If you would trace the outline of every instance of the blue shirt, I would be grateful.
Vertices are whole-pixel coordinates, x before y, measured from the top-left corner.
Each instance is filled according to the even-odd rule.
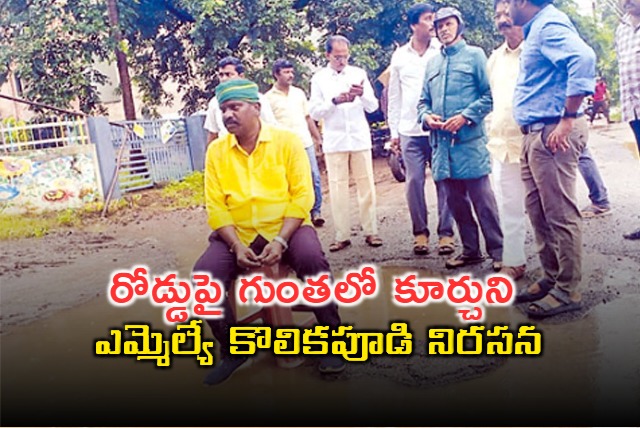
[[[563,113],[566,98],[570,96],[589,95],[595,91],[595,69],[596,59],[594,51],[581,39],[577,31],[567,16],[552,5],[548,5],[539,11],[523,28],[525,41],[520,60],[520,72],[514,95],[513,110],[514,118],[519,125],[528,125],[545,118],[560,117]]]

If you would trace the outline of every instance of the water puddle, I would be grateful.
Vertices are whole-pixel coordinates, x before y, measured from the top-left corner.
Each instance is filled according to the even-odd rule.
[[[637,358],[640,353],[640,297],[636,296],[598,306],[582,320],[562,325],[538,324],[544,335],[544,356],[530,358],[512,358],[479,376],[464,376],[443,386],[424,388],[409,387],[385,378],[322,379],[310,364],[289,370],[278,368],[268,353],[255,358],[251,366],[240,370],[226,383],[216,388],[203,388],[200,383],[209,368],[197,367],[195,358],[174,358],[172,369],[158,369],[151,363],[137,362],[130,358],[96,358],[93,354],[94,340],[107,337],[110,327],[122,327],[124,322],[150,321],[153,328],[169,330],[161,321],[161,311],[142,301],[126,308],[113,308],[103,297],[26,326],[12,328],[2,339],[3,414],[9,419],[16,417],[16,412],[34,412],[33,403],[38,403],[37,411],[57,415],[85,409],[89,418],[96,414],[106,415],[103,424],[118,423],[115,407],[124,414],[140,412],[138,397],[145,403],[172,401],[166,424],[180,423],[176,416],[210,409],[213,424],[250,424],[255,419],[233,419],[238,414],[224,409],[235,409],[238,403],[251,403],[251,414],[266,415],[261,424],[275,424],[278,416],[286,413],[294,417],[318,412],[318,402],[339,414],[349,414],[357,424],[358,416],[371,418],[371,412],[413,415],[427,403],[430,409],[448,410],[453,403],[464,400],[468,412],[485,412],[499,400],[502,407],[522,410],[527,400],[542,400],[559,409],[567,403],[579,403],[594,414],[604,414],[613,408],[627,409],[640,401],[640,371]],[[391,320],[408,320],[417,340],[424,339],[427,325],[459,325],[453,308],[445,304],[430,305],[425,308],[400,308],[390,301],[391,276],[403,274],[407,268],[384,268],[381,282],[385,286],[376,299],[366,301],[358,307],[340,309],[343,320],[363,329],[387,329]],[[517,308],[493,308],[488,314],[488,324],[509,323],[513,327],[529,321]],[[417,272],[422,277],[435,275],[430,272]],[[322,417],[316,423],[324,424]]]

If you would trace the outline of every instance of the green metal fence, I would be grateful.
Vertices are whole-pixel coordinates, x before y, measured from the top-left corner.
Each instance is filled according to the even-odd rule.
[[[123,142],[125,146],[122,153],[118,180],[121,191],[128,192],[148,188],[160,183],[181,179],[193,171],[190,149],[188,142],[185,123],[183,119],[172,120],[166,119],[159,120],[148,120],[119,122],[128,128],[131,132],[116,126],[111,125],[111,140],[116,153],[120,152]]]

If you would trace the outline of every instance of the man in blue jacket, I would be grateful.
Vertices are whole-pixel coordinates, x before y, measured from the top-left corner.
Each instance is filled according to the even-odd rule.
[[[431,142],[433,149],[432,171],[435,182],[444,181],[448,195],[448,203],[458,227],[463,247],[462,253],[446,262],[446,268],[456,268],[479,263],[484,260],[479,243],[478,226],[473,215],[472,206],[479,221],[485,241],[486,249],[493,261],[493,269],[497,271],[502,268],[503,237],[499,222],[497,205],[488,176],[491,172],[490,155],[486,147],[487,141],[484,126],[484,118],[492,110],[492,101],[488,77],[486,71],[486,56],[480,48],[468,45],[462,37],[464,25],[460,12],[453,7],[445,7],[437,11],[434,22],[436,33],[443,46],[441,54],[428,63],[421,98],[418,105],[418,118],[425,128],[431,130]]]

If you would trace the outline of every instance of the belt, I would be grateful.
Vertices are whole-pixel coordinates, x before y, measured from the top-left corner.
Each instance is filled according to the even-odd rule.
[[[545,126],[550,125],[558,124],[562,118],[558,117],[549,117],[547,118],[543,118],[531,124],[525,125],[520,127],[521,133],[525,135],[535,132],[539,132],[543,130]],[[580,113],[577,117],[580,117],[584,114]]]
[[[560,117],[551,117],[547,118],[543,118],[533,123],[526,125],[520,126],[520,130],[522,134],[527,135],[534,132],[538,132],[543,130],[546,125],[550,125],[559,123],[561,119]]]

